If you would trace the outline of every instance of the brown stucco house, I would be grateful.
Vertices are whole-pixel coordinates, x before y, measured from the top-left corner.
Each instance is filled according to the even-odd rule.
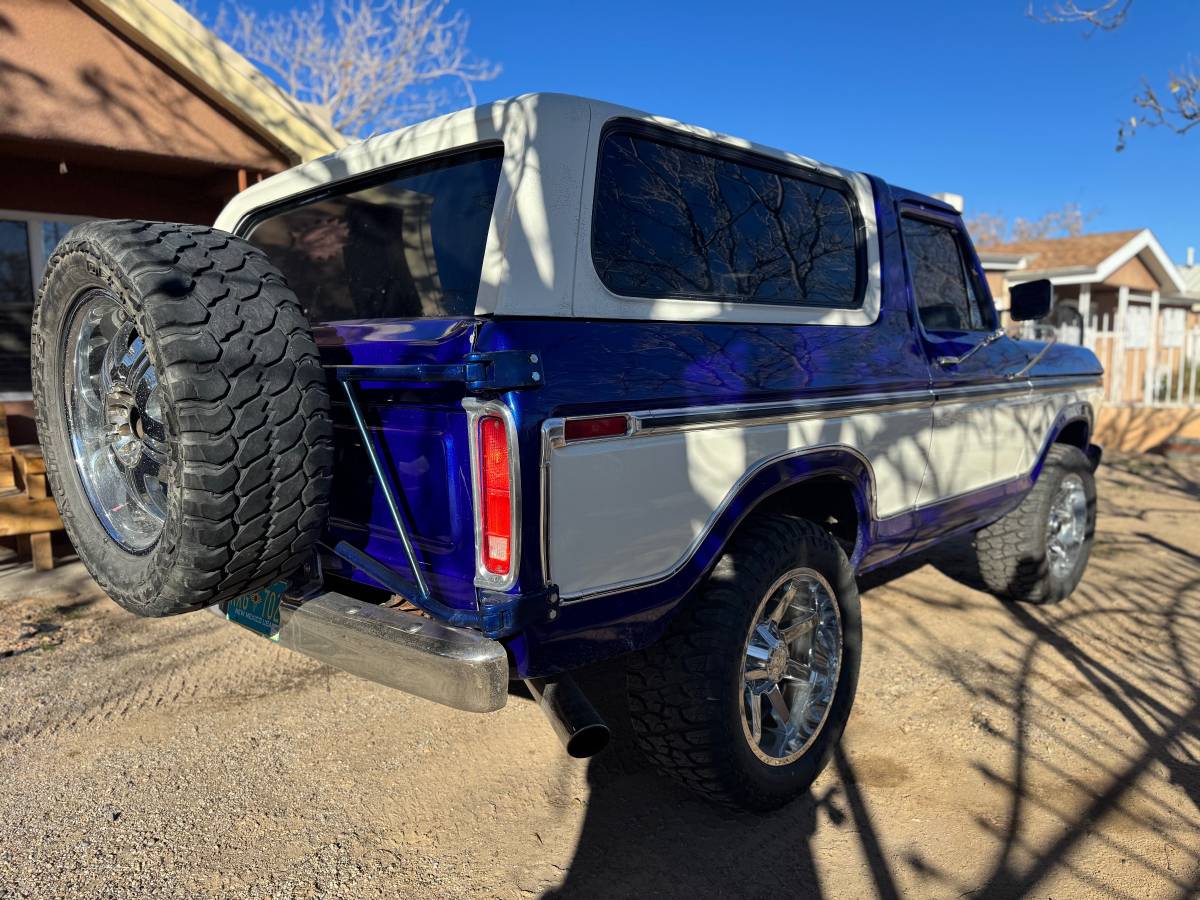
[[[1193,292],[1192,266],[1175,266],[1149,228],[989,245],[978,252],[993,295],[1001,308],[1008,306],[1008,289],[1016,283],[1049,278],[1054,288],[1054,304],[1047,321],[1060,328],[1060,338],[1094,346],[1109,372],[1111,400],[1153,396],[1166,371],[1175,372],[1183,362],[1183,354],[1192,352],[1188,337],[1200,324],[1200,296]]]
[[[0,7],[0,401],[19,402],[29,398],[29,321],[34,292],[47,257],[59,239],[73,224],[91,218],[130,217],[208,223],[231,196],[254,180],[340,147],[345,141],[170,0],[6,0]]]
[[[1076,311],[1084,322],[1103,321],[1106,316],[1115,322],[1123,309],[1144,309],[1174,307],[1190,309],[1192,300],[1184,296],[1186,285],[1180,272],[1149,229],[1141,229],[999,244],[980,249],[979,254],[993,294],[1000,306],[1007,306],[1008,287],[1019,282],[1048,278],[1054,286],[1055,308],[1051,315],[1061,322],[1074,318],[1063,314],[1067,310]]]

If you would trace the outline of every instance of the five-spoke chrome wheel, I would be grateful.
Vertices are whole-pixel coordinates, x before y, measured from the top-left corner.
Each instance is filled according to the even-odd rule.
[[[842,628],[837,600],[827,580],[811,568],[798,568],[784,574],[768,590],[755,615],[746,641],[741,715],[744,733],[755,754],[768,765],[786,765],[801,757],[822,730],[837,688],[842,658]]]
[[[142,337],[113,296],[102,290],[91,290],[81,300],[65,333],[63,381],[72,452],[83,488],[98,518],[115,541],[132,553],[146,552],[159,540],[166,516],[168,490],[172,469],[171,438],[164,413],[162,391]]]
[[[1074,570],[1087,536],[1087,497],[1082,479],[1077,474],[1068,474],[1062,479],[1051,502],[1047,527],[1047,558],[1052,575],[1061,579],[1068,578]]]

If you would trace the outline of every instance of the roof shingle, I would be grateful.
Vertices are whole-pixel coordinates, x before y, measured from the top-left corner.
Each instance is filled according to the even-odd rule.
[[[1138,229],[1123,231],[1088,234],[1061,238],[1012,242],[979,248],[981,253],[1021,254],[1028,257],[1028,269],[1040,271],[1081,266],[1094,268],[1142,232]]]

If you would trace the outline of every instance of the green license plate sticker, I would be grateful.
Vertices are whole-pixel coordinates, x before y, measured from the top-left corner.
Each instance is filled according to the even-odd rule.
[[[277,638],[280,625],[280,604],[289,583],[281,581],[229,601],[226,608],[226,619],[272,639]]]

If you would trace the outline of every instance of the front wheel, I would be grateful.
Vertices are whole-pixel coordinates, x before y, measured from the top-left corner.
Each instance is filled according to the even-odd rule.
[[[835,539],[814,523],[785,516],[765,516],[744,527],[661,641],[629,661],[627,683],[634,731],[643,752],[658,769],[717,802],[752,810],[779,808],[804,793],[826,765],[845,727],[854,700],[860,659],[861,627],[858,594],[850,564]]]
[[[1006,599],[1043,604],[1059,602],[1071,594],[1081,579],[1087,564],[1094,535],[1096,511],[1096,487],[1090,463],[1084,453],[1075,446],[1055,444],[1049,450],[1039,479],[1019,506],[1000,520],[976,533],[974,547],[981,578],[991,592]]]

